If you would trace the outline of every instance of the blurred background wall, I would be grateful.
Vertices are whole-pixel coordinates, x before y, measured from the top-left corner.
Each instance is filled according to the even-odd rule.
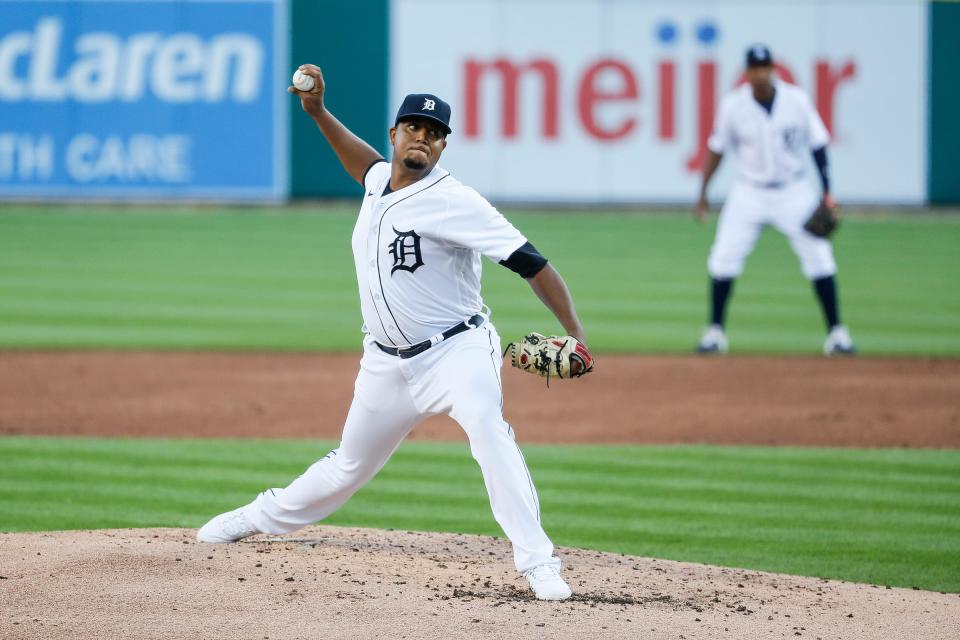
[[[285,3],[279,0],[221,2],[39,1],[0,1],[0,196],[37,198],[156,199],[282,199],[288,191],[287,101],[281,79],[287,75],[288,22]]]
[[[960,3],[895,1],[652,2],[531,0],[309,2],[305,0],[38,1],[0,0],[0,198],[280,200],[353,196],[356,190],[299,106],[284,93],[294,65],[309,61],[323,65],[329,88],[327,104],[356,133],[387,153],[386,131],[396,104],[408,92],[431,91],[452,102],[454,136],[443,163],[493,200],[519,202],[686,203],[696,191],[703,147],[719,97],[739,81],[745,47],[759,41],[772,46],[782,76],[808,91],[833,135],[832,156],[837,197],[847,202],[918,205],[960,203],[960,177],[950,153],[960,146],[960,95],[954,66],[960,58]],[[729,179],[729,166],[719,181],[718,196]]]

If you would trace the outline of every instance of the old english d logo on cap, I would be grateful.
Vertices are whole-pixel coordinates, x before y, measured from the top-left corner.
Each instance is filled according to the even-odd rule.
[[[406,96],[398,111],[395,121],[395,125],[406,118],[419,117],[431,119],[442,125],[444,131],[449,135],[452,131],[449,125],[451,110],[450,105],[440,98],[432,94],[411,94]]]
[[[746,56],[746,62],[747,66],[760,66],[771,65],[773,62],[771,51],[767,46],[760,44],[752,45],[747,51]]]

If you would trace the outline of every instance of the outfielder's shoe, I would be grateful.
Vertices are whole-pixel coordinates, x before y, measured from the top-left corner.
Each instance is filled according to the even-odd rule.
[[[697,346],[696,351],[702,354],[723,354],[728,352],[728,341],[722,326],[714,324],[707,327]]]
[[[824,354],[828,356],[841,355],[855,355],[856,351],[848,329],[843,325],[836,325],[831,329],[826,338],[823,348]]]
[[[255,534],[260,533],[249,521],[243,513],[244,507],[236,509],[219,515],[213,518],[198,531],[197,538],[198,542],[215,543],[229,543],[237,541]]]
[[[529,569],[524,574],[535,596],[539,600],[559,601],[568,599],[573,594],[569,586],[563,579],[558,568],[551,564],[544,564]]]

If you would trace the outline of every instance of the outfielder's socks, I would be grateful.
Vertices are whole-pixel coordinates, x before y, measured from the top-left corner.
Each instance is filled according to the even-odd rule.
[[[219,515],[213,518],[198,531],[197,538],[198,542],[215,543],[229,543],[237,541],[255,534],[260,533],[248,520],[243,512],[244,507],[236,509]]]
[[[528,569],[524,574],[536,598],[542,600],[560,601],[568,599],[572,595],[572,591],[568,585],[561,576],[558,568],[550,563]]]

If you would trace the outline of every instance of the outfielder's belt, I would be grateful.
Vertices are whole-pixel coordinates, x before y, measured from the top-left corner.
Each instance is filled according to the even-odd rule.
[[[792,184],[803,176],[802,171],[791,176],[789,176],[785,179],[765,182],[750,180],[747,181],[755,187],[766,189],[781,189]]]
[[[477,314],[466,320],[420,343],[405,347],[393,347],[384,345],[378,342],[375,343],[379,349],[388,354],[403,359],[411,358],[448,339],[458,334],[468,330],[480,327],[485,321],[484,316]]]

